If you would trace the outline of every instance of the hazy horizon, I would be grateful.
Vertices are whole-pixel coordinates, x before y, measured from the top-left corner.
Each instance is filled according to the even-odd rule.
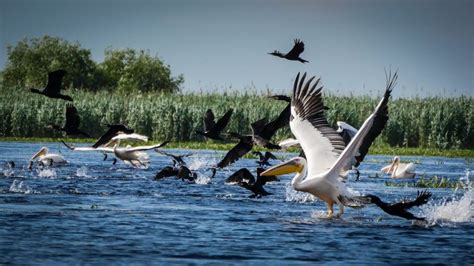
[[[6,45],[14,45],[20,40],[48,35],[80,43],[82,48],[90,49],[94,60],[101,63],[107,46],[114,49],[129,48],[148,50],[171,66],[173,77],[183,73],[185,81],[182,87],[184,92],[241,90],[271,91],[278,93],[289,93],[297,72],[303,72],[320,77],[327,93],[339,95],[381,95],[385,84],[384,69],[399,70],[399,81],[394,93],[395,97],[437,96],[450,97],[462,95],[474,97],[474,34],[473,1],[422,0],[410,1],[305,1],[295,2],[286,0],[270,1],[164,1],[141,0],[137,1],[84,0],[80,1],[66,0],[0,0],[0,68],[3,69],[7,61]],[[303,64],[274,57],[266,54],[276,49],[282,52],[290,51],[295,37],[305,41],[305,50],[301,57],[311,62]]]

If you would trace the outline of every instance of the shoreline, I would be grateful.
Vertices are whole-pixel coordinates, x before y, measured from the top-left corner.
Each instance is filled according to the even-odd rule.
[[[430,148],[393,147],[383,146],[375,146],[370,148],[369,155],[388,155],[411,156],[434,156],[449,157],[470,158],[474,158],[474,149],[448,149],[446,150]],[[223,143],[207,141],[199,142],[195,141],[183,142],[174,142],[172,141],[165,146],[165,148],[173,148],[197,150],[197,149],[216,150],[222,150],[220,151],[230,150],[236,143]],[[53,143],[57,143],[63,140],[68,143],[94,143],[97,139],[77,138],[52,138],[24,137],[0,137],[0,142],[30,142]],[[288,152],[298,152],[299,148],[289,148]],[[262,151],[265,149],[259,147],[254,150]],[[148,143],[160,143],[160,141],[155,141],[153,140]]]

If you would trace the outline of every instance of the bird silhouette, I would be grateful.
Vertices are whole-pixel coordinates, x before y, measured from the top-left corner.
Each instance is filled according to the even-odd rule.
[[[67,104],[66,109],[66,117],[65,126],[61,127],[57,125],[51,125],[52,128],[59,131],[63,131],[68,135],[82,135],[86,137],[90,138],[90,135],[84,132],[78,128],[80,124],[80,116],[79,116],[76,108],[71,104]]]
[[[304,63],[308,62],[310,62],[301,58],[300,59],[300,55],[304,50],[304,43],[298,39],[295,39],[293,48],[286,54],[282,54],[282,53],[276,50],[273,52],[268,54],[273,55],[279,57],[284,58],[288,60],[297,61]]]
[[[73,99],[69,96],[60,94],[60,92],[62,85],[62,81],[63,77],[67,72],[64,70],[57,70],[52,72],[48,73],[48,82],[46,87],[41,91],[37,89],[32,88],[29,90],[33,93],[41,94],[51,98],[57,98],[69,101],[73,101]]]
[[[268,162],[269,160],[270,159],[277,159],[272,153],[268,151],[263,154],[262,153],[258,151],[255,151],[252,153],[260,157],[258,161],[256,161],[261,167],[264,166],[268,166],[272,165]]]
[[[415,200],[404,200],[400,202],[392,203],[392,204],[384,202],[378,197],[373,195],[362,196],[369,199],[370,203],[374,204],[380,208],[386,213],[394,216],[398,216],[406,219],[413,220],[426,220],[422,217],[416,217],[411,213],[406,210],[410,209],[410,208],[423,205],[427,203],[432,194],[427,191],[421,191],[423,192],[418,191],[417,196]]]
[[[204,131],[197,131],[195,132],[206,137],[212,139],[224,141],[224,140],[220,135],[221,131],[226,127],[229,122],[231,116],[233,112],[233,109],[228,110],[216,123],[215,121],[215,117],[211,109],[207,109],[204,119],[204,127],[205,125]]]
[[[247,189],[254,193],[254,194],[249,197],[260,197],[270,195],[273,193],[268,192],[264,189],[264,185],[268,182],[275,181],[279,181],[278,177],[272,176],[259,176],[265,170],[262,168],[257,168],[257,177],[255,178],[247,168],[242,168],[237,171],[227,178],[225,182],[229,184],[236,184]]]

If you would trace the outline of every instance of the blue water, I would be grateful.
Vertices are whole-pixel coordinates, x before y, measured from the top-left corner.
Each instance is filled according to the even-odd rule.
[[[0,143],[0,164],[4,168],[0,174],[0,264],[101,263],[134,263],[251,264],[376,263],[440,263],[473,265],[474,261],[474,233],[472,192],[464,189],[429,189],[434,194],[428,207],[413,210],[416,215],[431,217],[429,223],[419,224],[386,214],[372,206],[361,209],[347,209],[342,219],[325,219],[325,204],[302,193],[297,193],[288,186],[292,175],[282,176],[281,181],[268,185],[267,190],[275,194],[259,199],[249,198],[249,192],[239,187],[224,184],[224,179],[240,167],[256,168],[255,159],[242,159],[228,169],[220,171],[211,181],[206,166],[215,163],[224,155],[220,151],[191,151],[197,154],[187,159],[192,168],[198,168],[199,184],[191,184],[170,178],[158,181],[153,180],[154,173],[171,162],[167,158],[150,151],[151,163],[149,169],[134,169],[120,162],[114,166],[99,153],[72,152],[54,143]],[[362,181],[354,182],[354,177],[350,177],[349,187],[363,193],[374,193],[389,202],[416,195],[417,188],[385,186],[386,177],[373,178],[381,167],[390,162],[391,156],[368,156],[360,168]],[[429,178],[434,175],[445,176],[453,180],[465,178],[467,169],[472,169],[472,159],[432,157],[401,157],[418,163],[416,172]],[[49,169],[28,171],[26,165],[30,157],[42,146],[47,146],[52,153],[60,153],[69,161],[68,165]],[[3,163],[11,160],[17,164],[12,173]],[[280,158],[289,158],[295,154],[277,153]],[[176,153],[188,153],[188,150],[167,150]]]

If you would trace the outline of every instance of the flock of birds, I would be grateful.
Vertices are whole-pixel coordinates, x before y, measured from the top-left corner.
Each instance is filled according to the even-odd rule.
[[[251,151],[255,145],[270,150],[279,150],[298,145],[302,148],[299,156],[266,169],[270,165],[269,160],[276,158],[269,150],[264,153],[253,151],[259,158],[255,177],[248,168],[239,169],[224,181],[229,184],[237,184],[253,192],[252,197],[260,197],[272,194],[263,188],[267,182],[277,181],[279,175],[296,173],[290,184],[295,190],[310,193],[326,203],[329,218],[342,216],[345,207],[359,208],[369,204],[375,204],[388,214],[410,219],[423,220],[423,217],[417,217],[408,211],[412,207],[426,204],[432,194],[426,191],[420,192],[414,200],[405,200],[391,204],[384,202],[376,195],[362,195],[351,190],[346,185],[349,173],[354,170],[359,174],[357,168],[363,161],[372,143],[381,132],[388,121],[388,102],[398,77],[397,72],[386,75],[386,88],[381,100],[359,129],[353,127],[344,122],[337,122],[338,128],[334,128],[328,123],[325,112],[328,108],[324,105],[320,80],[298,73],[294,82],[292,96],[278,95],[269,97],[288,103],[277,117],[269,122],[264,118],[250,124],[251,133],[223,132],[232,117],[233,109],[229,109],[223,116],[216,120],[214,113],[209,108],[204,116],[204,131],[195,131],[208,139],[219,141],[238,140],[236,145],[211,169],[213,178],[217,170],[227,167]],[[79,147],[63,142],[65,146],[74,151],[89,151],[102,152],[106,161],[108,153],[114,155],[114,165],[118,159],[134,167],[148,167],[149,157],[146,151],[153,150],[172,159],[172,165],[164,167],[154,176],[157,180],[171,176],[192,182],[196,180],[197,174],[188,168],[184,159],[193,154],[176,155],[160,150],[168,141],[156,145],[138,146],[120,146],[120,141],[147,141],[148,137],[135,133],[133,129],[121,124],[108,125],[108,130],[91,146]],[[31,88],[31,92],[41,94],[47,97],[73,101],[72,97],[60,94],[62,79],[67,71],[57,70],[48,74],[48,85],[41,91]],[[64,126],[51,125],[50,127],[63,132],[67,135],[77,135],[90,136],[80,129],[80,117],[75,107],[69,103],[66,107],[66,118]],[[65,158],[58,154],[49,154],[47,148],[43,148],[30,159],[30,169],[36,163],[42,166],[53,166],[66,163]],[[415,167],[413,164],[406,165],[400,164],[400,158],[396,156],[391,164],[381,170],[395,178],[411,176]],[[304,42],[295,39],[294,47],[286,54],[276,51],[269,54],[304,63],[308,62],[299,56],[304,50]],[[277,130],[289,126],[295,138],[288,139],[277,143],[271,141]],[[337,215],[333,214],[333,205],[340,207]]]

